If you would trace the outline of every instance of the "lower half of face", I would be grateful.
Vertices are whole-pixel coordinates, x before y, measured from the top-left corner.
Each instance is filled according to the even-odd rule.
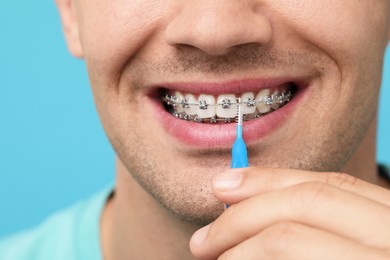
[[[210,9],[214,6],[201,1],[192,7],[193,13],[186,15],[186,2],[177,1],[182,11],[175,14],[173,5],[158,4],[159,10],[151,10],[152,16],[139,13],[137,21],[119,22],[115,33],[122,35],[114,41],[93,38],[113,31],[104,24],[99,28],[104,31],[93,36],[86,35],[86,42],[101,42],[102,46],[89,49],[85,43],[86,56],[97,107],[107,134],[117,154],[128,170],[144,189],[170,210],[187,221],[197,223],[208,223],[217,217],[224,208],[212,195],[211,180],[218,173],[231,167],[231,147],[235,137],[235,121],[237,102],[244,113],[243,135],[248,147],[249,164],[254,166],[288,168],[322,171],[338,171],[344,166],[363,138],[376,113],[383,55],[388,27],[388,13],[381,11],[386,2],[371,7],[371,1],[341,1],[348,11],[340,12],[340,0],[320,5],[313,2],[294,6],[290,1],[266,1],[265,5],[247,10],[239,4],[216,9],[211,13],[202,11],[202,4]],[[239,34],[248,25],[238,17],[234,22],[228,16],[234,10],[242,10],[243,16],[270,28],[252,27],[253,34]],[[196,27],[196,22],[202,23],[202,17],[218,24],[211,23],[211,28]],[[381,16],[373,23],[367,15],[360,15],[368,10]],[[132,19],[117,9],[117,19]],[[128,12],[137,12],[136,4]],[[106,24],[115,24],[110,19]],[[254,39],[247,35],[258,35]],[[217,12],[227,12],[223,16]]]

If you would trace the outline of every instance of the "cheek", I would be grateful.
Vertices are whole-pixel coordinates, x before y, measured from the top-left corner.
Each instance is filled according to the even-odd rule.
[[[122,69],[125,65],[139,49],[143,48],[146,41],[156,30],[156,28],[163,24],[163,19],[166,15],[166,1],[158,0],[129,0],[98,1],[86,0],[81,4],[80,8],[85,15],[80,15],[80,22],[81,26],[80,31],[82,43],[84,48],[85,58],[91,77],[98,77],[103,79],[110,83],[119,80]]]
[[[122,90],[131,88],[123,85],[127,81],[123,80],[123,70],[127,64],[134,61],[134,56],[141,48],[145,48],[145,44],[158,27],[163,25],[163,19],[166,15],[166,1],[158,0],[114,0],[110,1],[96,0],[86,0],[78,2],[78,15],[82,45],[84,50],[84,55],[97,109],[106,131],[111,133],[116,131],[114,126],[118,126],[123,121],[119,116],[128,113],[124,110],[130,100],[123,100],[130,95],[123,95]]]
[[[308,1],[286,1],[280,0],[280,10],[276,9],[273,11],[282,13],[281,17],[285,17],[285,21],[293,31],[300,35],[303,39],[312,43],[327,54],[335,59],[340,66],[347,64],[351,65],[358,60],[369,60],[373,53],[379,55],[386,44],[386,31],[388,27],[389,12],[387,11],[389,7],[389,1],[381,0],[374,1],[366,0],[359,1],[349,0],[334,0],[324,1],[320,0]]]
[[[331,59],[340,76],[340,82],[334,82],[334,90],[338,100],[343,103],[335,106],[339,111],[349,111],[352,106],[365,107],[371,115],[374,111],[381,80],[384,52],[387,42],[387,32],[389,28],[389,14],[390,2],[383,0],[372,1],[368,0],[357,1],[349,0],[332,0],[326,1],[316,0],[313,1],[279,1],[286,4],[277,11],[289,11],[282,16],[293,31],[292,35],[310,43],[326,56]],[[328,86],[328,91],[333,87]]]

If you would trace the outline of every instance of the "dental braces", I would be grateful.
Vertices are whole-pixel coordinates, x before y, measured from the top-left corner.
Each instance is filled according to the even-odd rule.
[[[232,106],[245,105],[248,107],[255,107],[259,104],[265,104],[271,108],[268,112],[262,113],[256,110],[254,113],[248,114],[243,115],[243,121],[248,121],[253,119],[257,119],[271,112],[276,110],[280,107],[283,106],[289,102],[292,96],[292,91],[288,91],[280,94],[274,94],[265,96],[262,100],[256,100],[253,98],[249,98],[244,101],[240,98],[235,98],[235,103],[230,99],[223,99],[221,103],[213,104],[208,104],[207,100],[201,100],[197,103],[189,103],[187,99],[179,100],[177,96],[167,94],[163,97],[163,101],[168,105],[174,108],[171,112],[176,118],[188,121],[191,121],[199,123],[209,123],[213,124],[218,123],[230,123],[235,122],[235,118],[224,117],[220,117],[216,115],[212,117],[206,118],[200,118],[197,114],[193,115],[186,114],[186,112],[179,112],[176,110],[180,105],[184,110],[196,105],[199,109],[206,110],[211,106],[212,107],[220,106],[224,109],[228,109],[232,107]]]
[[[291,90],[286,92],[287,93],[275,94],[265,96],[264,100],[256,100],[253,98],[249,98],[244,101],[238,102],[238,97],[234,103],[229,99],[222,99],[222,103],[212,104],[208,104],[207,100],[199,100],[198,103],[189,103],[188,99],[179,100],[176,96],[167,94],[163,97],[163,101],[168,105],[175,107],[182,106],[182,108],[189,108],[192,106],[198,106],[199,109],[206,110],[210,106],[220,106],[224,109],[229,109],[233,106],[241,105],[245,105],[248,107],[254,107],[259,104],[265,104],[269,106],[276,104],[283,104],[289,102],[292,96]]]
[[[236,119],[234,118],[220,118],[216,116],[214,116],[210,118],[202,118],[197,115],[189,115],[184,113],[180,113],[174,112],[173,114],[176,118],[181,119],[188,121],[193,121],[199,123],[234,123]],[[243,121],[248,121],[253,119],[257,119],[265,115],[265,114],[257,113],[253,115],[243,115]]]

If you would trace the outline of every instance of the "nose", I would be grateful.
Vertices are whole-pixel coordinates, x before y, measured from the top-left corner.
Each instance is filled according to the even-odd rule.
[[[242,45],[250,44],[265,45],[270,42],[272,35],[272,29],[270,20],[263,14],[261,9],[256,5],[256,1],[224,0],[181,0],[176,8],[177,12],[173,14],[171,19],[166,29],[165,40],[172,46],[189,46],[200,50],[210,55],[223,55],[229,52],[233,48]]]

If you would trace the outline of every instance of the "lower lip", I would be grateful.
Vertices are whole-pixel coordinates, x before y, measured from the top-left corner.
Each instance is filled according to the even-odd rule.
[[[190,147],[207,149],[214,148],[228,148],[232,146],[236,136],[236,124],[232,123],[224,124],[204,124],[178,119],[166,111],[161,101],[151,97],[152,104],[156,111],[156,120],[160,121],[163,127],[169,135],[183,144]],[[248,121],[243,123],[243,138],[248,146],[249,145],[260,140],[269,134],[273,132],[284,123],[289,115],[291,114],[303,95],[304,89],[297,92],[289,103],[277,110],[261,118]]]

